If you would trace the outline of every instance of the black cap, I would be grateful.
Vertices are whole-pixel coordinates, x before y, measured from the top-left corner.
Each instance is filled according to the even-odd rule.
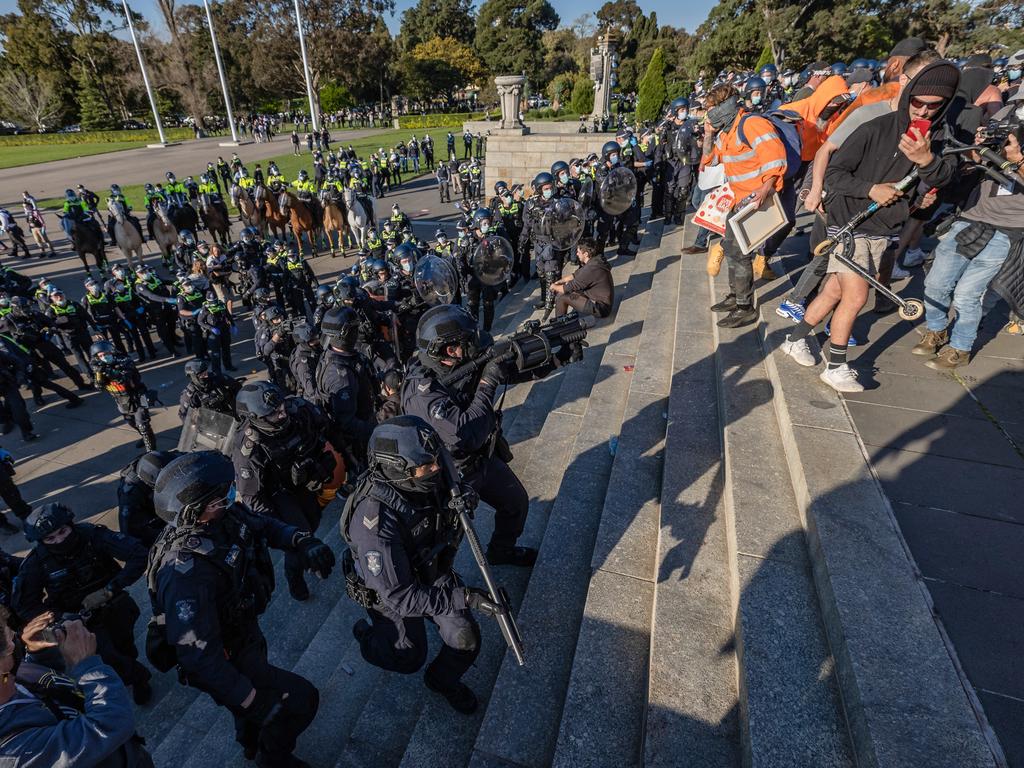
[[[870,82],[873,78],[873,72],[868,68],[862,67],[854,70],[847,76],[846,80],[848,85],[853,85],[861,83]]]
[[[890,58],[898,56],[903,57],[910,57],[927,50],[928,46],[921,37],[909,37],[900,41],[895,45],[890,54]]]

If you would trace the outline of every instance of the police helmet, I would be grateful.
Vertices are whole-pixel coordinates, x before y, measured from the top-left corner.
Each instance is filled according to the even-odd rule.
[[[67,303],[67,299],[65,293],[59,289],[55,289],[51,295],[51,300],[53,304],[59,307],[64,307]]]
[[[172,172],[168,171],[165,175],[166,179],[171,183],[174,183],[176,180],[175,174]]]
[[[416,245],[411,242],[403,242],[394,249],[392,257],[395,261],[410,260],[414,266],[418,262],[422,255],[421,251]]]
[[[332,287],[328,285],[318,285],[315,291],[316,305],[331,306],[334,302],[334,297]]]
[[[447,235],[443,229],[440,228],[436,230],[434,237],[437,242],[442,245],[447,242]]]
[[[104,362],[109,362],[108,358],[112,360],[116,353],[116,349],[110,341],[100,341],[92,344],[89,353],[91,359],[98,359]]]
[[[252,294],[252,299],[255,305],[260,306],[265,306],[271,303],[271,293],[269,289],[264,287],[261,287],[254,290]]]
[[[88,292],[94,295],[98,295],[102,288],[101,284],[97,280],[93,278],[89,278],[84,282],[84,286]]]
[[[301,322],[292,329],[292,337],[296,343],[313,344],[320,340],[320,334],[316,327],[305,322]]]
[[[387,263],[381,259],[373,259],[369,261],[369,267],[374,273],[378,273],[383,270],[389,270]]]
[[[326,339],[328,344],[344,351],[353,351],[358,337],[359,323],[359,315],[350,307],[342,306],[333,308],[326,313],[321,324],[321,335]]]
[[[145,191],[148,193],[154,193],[154,188],[152,183],[146,183],[144,186]]]
[[[744,95],[749,95],[755,91],[760,91],[763,93],[768,84],[760,77],[752,77],[747,80],[743,89]]]
[[[552,164],[551,167],[550,172],[553,177],[558,178],[560,173],[564,171],[568,174],[569,166],[567,162],[560,160]]]
[[[180,527],[194,525],[208,503],[229,497],[235,476],[233,462],[227,457],[218,451],[200,451],[186,454],[173,459],[160,471],[155,481],[153,501],[156,514],[164,521]]]
[[[483,229],[490,226],[492,217],[492,213],[490,209],[481,207],[476,209],[473,213],[473,224],[474,228]]]
[[[608,141],[602,146],[601,159],[604,161],[608,161],[612,154],[618,154],[622,151],[620,145],[615,141]]]
[[[308,178],[308,173],[305,169],[301,169],[298,173],[298,178],[301,180],[307,180]]]
[[[244,385],[236,396],[236,411],[240,419],[247,421],[260,431],[268,433],[279,431],[285,424],[287,417],[282,411],[287,394],[275,383],[268,381],[256,381]]]
[[[267,307],[264,313],[264,318],[267,323],[273,325],[280,325],[279,321],[283,322],[285,318],[285,313],[283,309],[276,305],[272,305]]]
[[[830,68],[833,75],[846,76],[848,69],[845,63],[839,62],[834,62]]]
[[[120,188],[118,184],[112,184],[110,188],[110,192],[112,196],[120,196],[122,193]]]
[[[396,487],[411,491],[426,491],[440,475],[440,468],[426,476],[414,477],[414,470],[425,465],[440,464],[443,459],[443,445],[436,431],[426,421],[416,416],[404,415],[389,419],[376,427],[370,437],[368,447],[368,459],[370,466]]]
[[[494,191],[496,195],[500,195],[503,190],[507,190],[508,186],[507,182],[503,180],[498,180],[494,185]]]
[[[257,233],[253,227],[244,227],[240,234],[241,243],[250,244],[255,240]]]
[[[75,192],[71,189],[65,189],[65,199],[69,202],[77,202],[77,196]]]
[[[770,63],[763,66],[758,73],[766,82],[770,82],[777,78],[778,74],[778,70],[776,64]]]
[[[197,385],[201,384],[207,377],[210,369],[208,361],[203,359],[197,359],[188,362],[184,367],[185,372],[191,382]]]
[[[335,285],[333,290],[336,302],[343,304],[352,304],[361,302],[365,295],[356,278],[350,275],[340,278]]]
[[[416,335],[417,348],[429,361],[438,361],[448,357],[447,346],[463,345],[466,358],[474,356],[479,344],[479,337],[476,319],[462,306],[447,304],[430,308],[423,314],[417,324]]]
[[[190,247],[195,246],[196,243],[194,234],[190,230],[184,229],[179,234],[179,240],[182,244]]]
[[[870,63],[868,59],[862,58],[857,58],[851,62],[850,70],[855,70],[863,68],[870,68]]]
[[[60,503],[47,503],[30,513],[24,522],[24,535],[29,542],[39,542],[64,526],[73,524],[74,514],[70,507]]]
[[[151,489],[155,486],[159,474],[169,463],[184,454],[176,450],[168,451],[150,451],[139,458],[135,471],[141,481]]]
[[[27,314],[29,310],[31,303],[29,299],[20,295],[14,295],[10,301],[10,305],[14,313],[20,315]]]
[[[546,185],[554,185],[554,178],[549,172],[540,172],[534,178],[532,184],[533,189],[538,192]]]
[[[689,100],[684,97],[680,97],[673,100],[669,105],[667,112],[674,116],[679,110],[688,110],[690,105]]]

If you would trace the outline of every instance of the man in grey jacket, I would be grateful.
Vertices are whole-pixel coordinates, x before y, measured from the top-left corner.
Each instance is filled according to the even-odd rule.
[[[152,768],[152,760],[134,737],[134,718],[130,694],[115,672],[96,655],[96,639],[79,620],[63,622],[55,631],[57,642],[45,640],[42,632],[54,619],[52,614],[42,614],[27,625],[22,635],[27,650],[34,653],[57,644],[69,672],[58,681],[31,673],[31,664],[22,662],[14,630],[8,624],[9,614],[0,606],[0,763],[11,768],[88,768],[110,766],[127,766],[131,768]]]

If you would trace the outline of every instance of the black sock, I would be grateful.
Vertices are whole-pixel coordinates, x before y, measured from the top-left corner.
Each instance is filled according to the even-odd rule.
[[[838,345],[833,342],[830,342],[828,357],[828,369],[835,369],[847,363],[847,345]]]
[[[789,335],[788,334],[790,340],[795,341],[807,338],[813,331],[813,327],[804,320],[801,320]]]

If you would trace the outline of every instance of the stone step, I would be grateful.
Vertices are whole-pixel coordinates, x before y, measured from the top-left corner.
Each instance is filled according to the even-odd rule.
[[[659,522],[663,455],[677,310],[680,260],[668,231],[656,256],[655,276],[648,298],[647,312],[638,341],[637,354],[590,565],[592,572],[552,766],[640,766],[644,716],[647,699],[647,672]],[[617,728],[607,728],[607,722],[616,722]]]
[[[649,768],[665,768],[679,764],[679,755],[686,755],[687,765],[721,768],[740,765],[736,660],[732,642],[733,628],[732,594],[727,553],[724,496],[724,465],[717,402],[717,383],[713,338],[708,315],[709,289],[702,257],[684,257],[679,274],[679,304],[675,320],[674,345],[661,492],[661,509],[651,641],[643,764]]]
[[[531,496],[527,527],[521,540],[525,545],[539,546],[543,534],[547,511],[558,488],[560,468],[564,468],[575,430],[558,421],[557,403],[564,398],[563,392],[581,377],[593,383],[596,368],[580,362],[542,380],[509,388],[507,395],[527,393],[514,413],[509,415],[506,397],[506,436],[514,449],[513,468],[523,480]],[[480,697],[481,708],[475,716],[453,718],[449,706],[439,698],[428,695],[422,698],[422,711],[401,761],[403,768],[422,765],[467,765],[489,695],[507,647],[495,623],[483,619],[481,623],[482,640],[481,653],[465,680]],[[498,568],[498,575],[514,606],[518,606],[531,574],[520,569]],[[462,547],[455,566],[469,583],[481,583],[468,548]],[[634,259],[621,259],[612,272],[624,287]],[[590,338],[600,340],[608,334],[609,324],[595,329]],[[353,752],[339,765],[352,765],[358,753]],[[489,523],[491,519],[485,514],[479,521]],[[482,541],[487,538],[481,530]]]
[[[719,329],[708,312],[714,339],[725,461],[725,501],[727,541],[733,587],[734,639],[739,672],[740,741],[744,765],[813,765],[846,766],[854,763],[836,676],[835,662],[826,636],[801,518],[787,466],[770,382],[756,325],[738,329]],[[718,297],[728,292],[725,271],[713,283],[712,293]]]
[[[588,565],[592,557],[599,517],[593,512],[602,506],[612,463],[608,439],[616,436],[622,419],[640,331],[646,312],[662,225],[654,221],[646,234],[626,284],[620,292],[615,323],[600,326],[590,337],[592,359],[600,349],[600,365],[584,363],[567,369],[559,398],[541,436],[549,431],[574,434],[566,465],[544,462],[556,492],[545,520],[541,514],[528,521],[526,535],[540,543],[540,554],[517,617],[527,639],[537,638],[527,646],[527,666],[520,668],[505,655],[470,759],[471,766],[514,765],[534,767],[550,763],[589,579]]]
[[[289,670],[343,592],[340,588],[340,572],[334,571],[329,582],[319,582],[313,577],[307,576],[312,596],[310,600],[301,604],[294,601],[288,592],[282,571],[278,570],[278,584],[270,605],[259,621],[264,634],[273,640],[268,643],[270,662]],[[210,754],[234,745],[232,720],[227,710],[216,705],[207,694],[196,697],[186,709],[177,711],[176,724],[161,737],[144,732],[157,766],[185,766],[192,755],[196,755],[195,765],[209,766],[222,764],[206,761]],[[327,509],[318,532],[335,552],[340,551],[341,541],[336,520],[342,506],[336,502]]]

